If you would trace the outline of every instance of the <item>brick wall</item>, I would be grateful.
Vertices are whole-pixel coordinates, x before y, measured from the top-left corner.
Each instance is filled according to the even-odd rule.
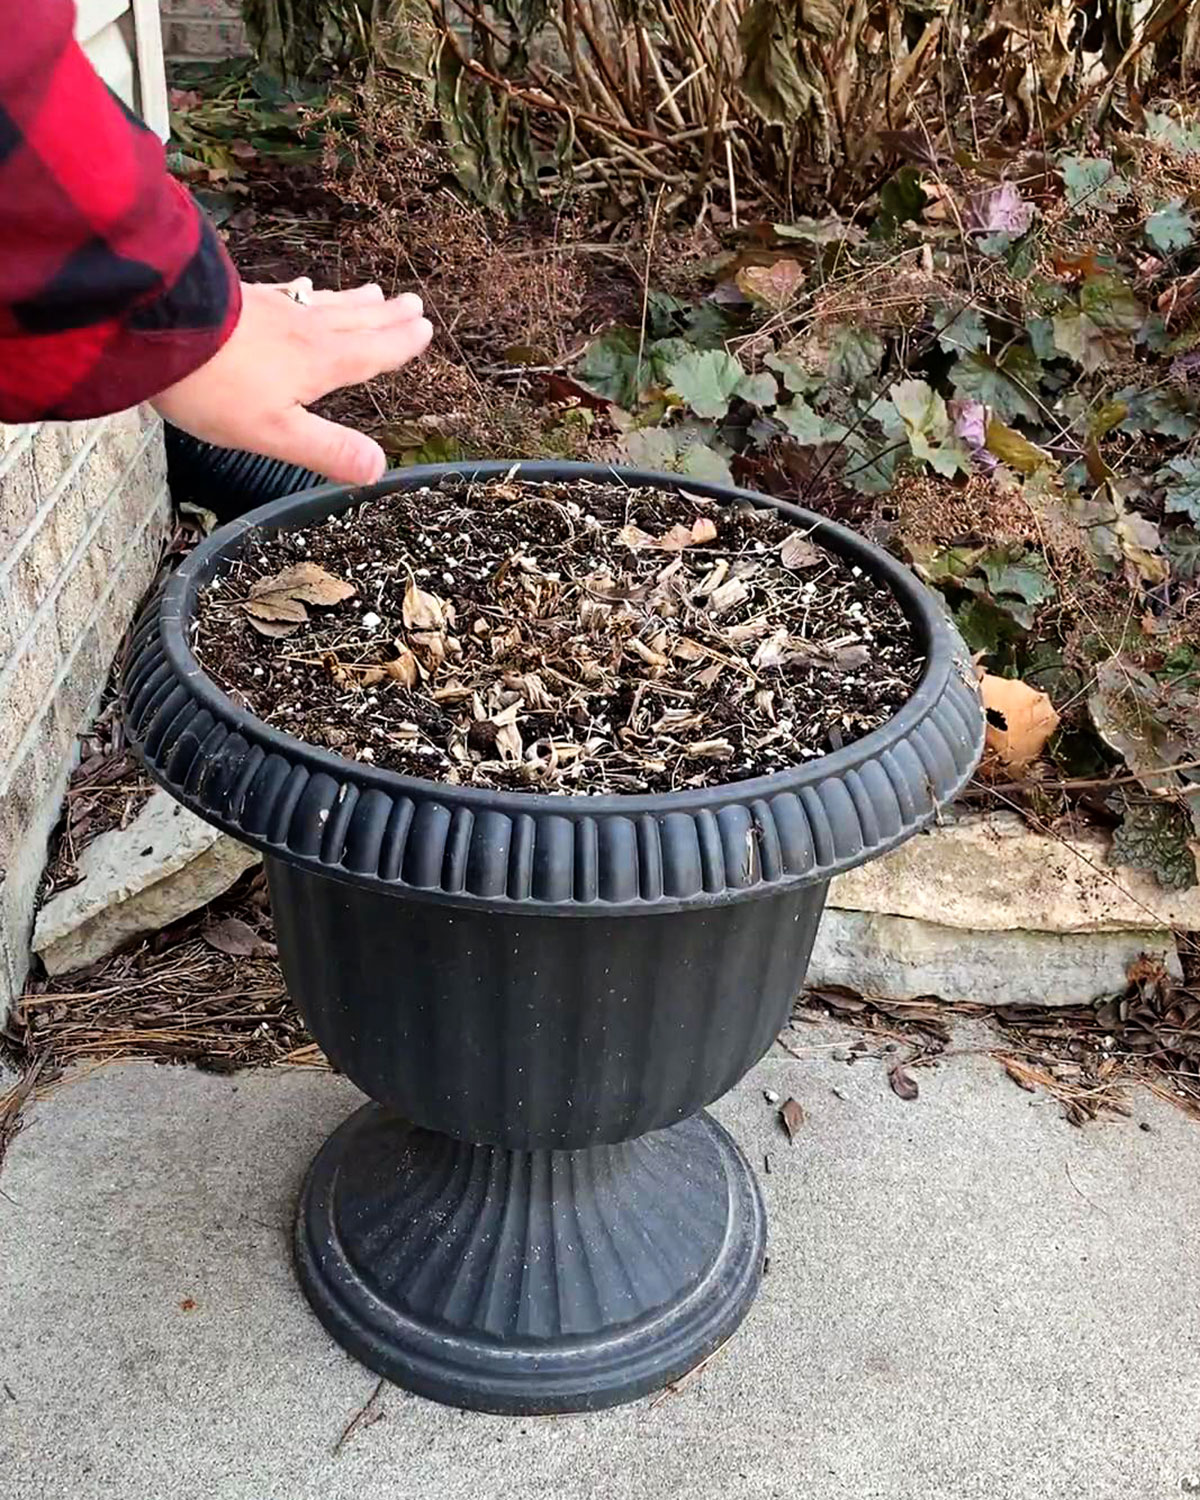
[[[90,720],[124,631],[155,572],[170,514],[160,425],[149,409],[91,422],[0,428],[0,1021],[24,980],[34,906],[49,834],[57,818],[78,735]]]
[[[249,50],[242,21],[240,0],[162,0],[161,7],[165,58],[170,62],[212,61],[246,54]]]

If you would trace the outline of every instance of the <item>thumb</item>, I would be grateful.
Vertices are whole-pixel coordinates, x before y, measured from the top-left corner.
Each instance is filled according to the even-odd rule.
[[[272,439],[271,445],[273,456],[312,470],[335,482],[357,485],[371,484],[381,477],[386,467],[386,458],[380,445],[361,432],[325,419],[297,406],[289,414]]]

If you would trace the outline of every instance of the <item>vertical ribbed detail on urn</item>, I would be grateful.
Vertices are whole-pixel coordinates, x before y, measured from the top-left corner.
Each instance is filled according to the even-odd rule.
[[[469,908],[436,911],[365,888],[347,901],[338,882],[273,858],[266,863],[287,986],[319,1044],[362,1090],[420,1125],[476,1141],[522,1148],[565,1148],[625,1140],[682,1119],[724,1093],[769,1048],[801,986],[824,900],[825,885],[788,888],[754,902],[628,918],[546,916],[535,909],[498,914]]]
[[[624,1144],[571,1153],[515,1152],[473,1145],[406,1126],[379,1112],[359,1135],[355,1157],[344,1162],[333,1190],[341,1249],[367,1291],[390,1305],[424,1317],[432,1325],[502,1341],[575,1337],[628,1323],[666,1304],[716,1257],[725,1229],[728,1208],[720,1189],[721,1163],[713,1140],[665,1131]],[[638,1236],[629,1234],[630,1218],[638,1224]],[[574,1274],[557,1276],[558,1262]]]
[[[297,1223],[297,1257],[302,1283],[319,1317],[360,1359],[410,1388],[441,1399],[498,1411],[547,1411],[607,1405],[664,1383],[717,1347],[742,1317],[760,1278],[763,1246],[762,1204],[744,1159],[724,1131],[705,1115],[628,1143],[569,1152],[519,1151],[472,1145],[421,1129],[370,1105],[337,1131],[320,1153],[304,1186]]]

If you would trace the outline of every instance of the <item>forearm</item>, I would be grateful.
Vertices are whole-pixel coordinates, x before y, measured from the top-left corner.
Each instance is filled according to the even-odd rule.
[[[6,39],[0,54],[0,422],[79,418],[107,414],[151,397],[203,366],[229,337],[240,312],[240,290],[235,271],[214,232],[192,199],[167,173],[161,143],[115,102],[73,39],[74,7],[70,0],[31,0],[6,12]]]

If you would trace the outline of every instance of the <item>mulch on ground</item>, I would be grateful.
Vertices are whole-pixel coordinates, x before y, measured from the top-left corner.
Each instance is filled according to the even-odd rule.
[[[194,645],[207,672],[260,717],[303,739],[360,760],[451,783],[556,792],[639,792],[712,785],[774,772],[854,740],[892,717],[914,688],[923,664],[908,621],[888,588],[816,544],[790,520],[766,509],[719,506],[698,496],[608,482],[527,484],[508,480],[465,485],[458,481],[375,500],[315,526],[262,536],[202,599]]]
[[[288,997],[275,950],[264,875],[252,871],[220,901],[148,940],[73,975],[33,981],[0,1037],[0,1051],[19,1071],[17,1083],[0,1097],[0,1162],[30,1100],[51,1094],[69,1070],[128,1058],[187,1065],[220,1072],[267,1066],[330,1068]],[[919,1105],[923,1072],[958,1049],[952,1028],[963,1020],[988,1024],[977,1047],[997,1061],[1018,1088],[1056,1100],[1066,1120],[1077,1126],[1130,1114],[1130,1093],[1139,1084],[1200,1121],[1200,972],[1188,951],[1188,979],[1178,985],[1154,963],[1135,964],[1126,991],[1090,1006],[1062,1008],[1006,1007],[998,1009],[936,1000],[888,1001],[833,987],[805,991],[778,1043],[782,1051],[804,1058],[804,1026],[834,1017],[859,1033],[843,1049],[847,1066],[882,1065],[887,1083],[901,1098]]]

